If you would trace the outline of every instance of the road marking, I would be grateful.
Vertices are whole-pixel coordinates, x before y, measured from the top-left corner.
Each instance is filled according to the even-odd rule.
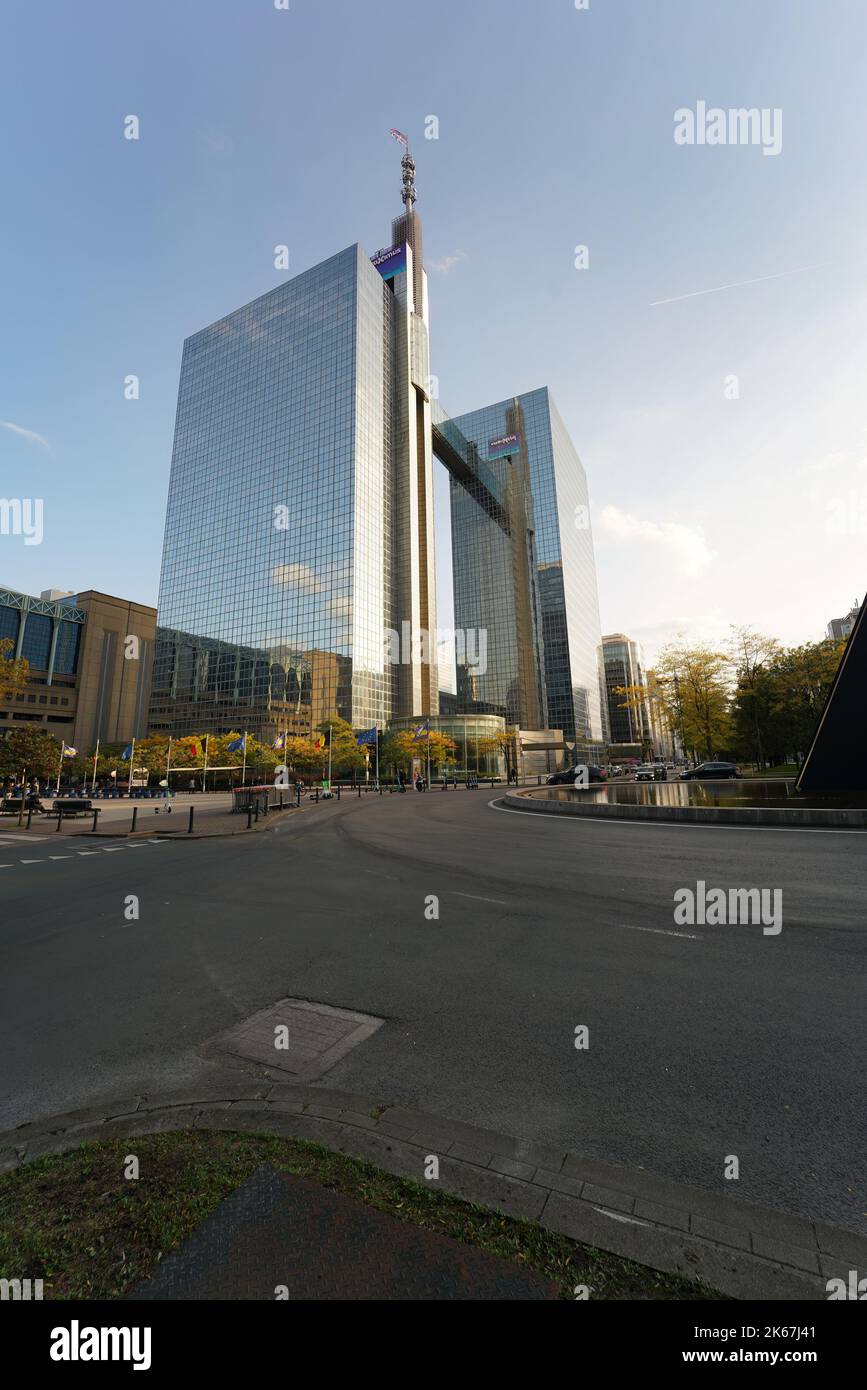
[[[125,846],[118,846],[114,847],[104,847],[102,852],[118,852],[125,848]]]
[[[761,825],[737,824],[728,825],[717,822],[696,823],[653,819],[632,819],[628,818],[584,815],[573,816],[550,813],[549,817],[561,823],[565,821],[589,821],[611,825],[634,825],[676,829],[742,831],[761,830],[766,832],[830,834],[835,835],[866,835],[867,830],[813,827],[792,827]],[[505,813],[542,818],[546,813],[524,811],[500,805],[495,799],[486,803],[489,807]]]
[[[366,869],[361,870],[370,875],[389,880],[390,881],[400,881],[396,876],[386,874],[382,874],[377,871]]]
[[[619,924],[625,929],[669,936],[679,937],[685,939],[698,940],[702,939],[697,935],[661,929],[656,929],[625,924]]]
[[[13,842],[25,842],[34,843],[44,841],[47,837],[41,835],[25,834],[18,834],[6,831],[0,831],[0,840],[4,839]]]
[[[74,856],[70,855],[65,855],[61,856],[55,855],[50,855],[49,859],[54,861],[66,859],[70,859]]]
[[[80,856],[90,856],[98,854],[98,851],[79,851],[75,852]]]
[[[45,862],[44,860],[38,859],[23,859],[19,861],[22,864],[31,864]]]
[[[649,1226],[648,1222],[603,1208],[597,1206],[593,1209],[600,1214],[620,1222],[645,1226]]]
[[[471,899],[505,906],[510,905],[502,900],[496,900],[485,897],[453,891],[453,895],[460,896]]]
[[[13,864],[3,863],[5,864],[0,864],[0,868],[13,867],[15,866]]]

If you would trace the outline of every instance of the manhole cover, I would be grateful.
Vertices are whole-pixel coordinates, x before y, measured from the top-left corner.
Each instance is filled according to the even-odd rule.
[[[312,1080],[328,1070],[350,1050],[371,1036],[384,1023],[383,1019],[310,1001],[288,998],[258,1013],[222,1037],[217,1044],[220,1049],[290,1074],[302,1081]]]

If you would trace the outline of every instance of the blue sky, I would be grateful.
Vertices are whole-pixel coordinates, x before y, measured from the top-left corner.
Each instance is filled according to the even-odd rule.
[[[155,603],[182,339],[279,282],[272,248],[289,244],[292,275],[357,240],[371,252],[388,241],[390,219],[399,208],[399,150],[386,133],[395,124],[413,139],[430,280],[433,360],[443,405],[454,414],[548,383],[590,475],[603,631],[625,630],[653,649],[677,633],[718,640],[731,622],[748,622],[789,642],[815,638],[867,588],[867,353],[864,243],[867,7],[862,0],[726,0],[592,0],[586,12],[569,0],[404,0],[290,0],[287,12],[267,0],[150,0],[146,6],[95,0],[77,7],[54,0],[5,12],[0,28],[5,64],[0,99],[0,256],[0,495],[45,498],[43,544],[0,534],[0,584],[27,591],[94,588]],[[673,112],[703,100],[710,106],[781,109],[782,152],[768,158],[758,146],[677,146]],[[141,118],[141,140],[122,138],[127,114]],[[140,400],[124,400],[123,379],[139,376]],[[589,270],[575,270],[574,247],[589,246]],[[439,118],[439,140],[424,139],[426,116]]]

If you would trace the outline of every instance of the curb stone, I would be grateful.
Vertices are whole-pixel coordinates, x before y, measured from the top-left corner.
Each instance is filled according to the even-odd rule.
[[[0,1135],[0,1174],[9,1173],[36,1158],[65,1151],[84,1142],[191,1128],[271,1134],[307,1140],[374,1164],[396,1176],[423,1181],[425,1159],[432,1153],[440,1158],[440,1188],[450,1194],[655,1269],[702,1282],[735,1299],[823,1301],[827,1298],[826,1279],[852,1268],[867,1270],[867,1237],[820,1222],[759,1207],[626,1168],[586,1159],[548,1144],[538,1144],[345,1092],[289,1083],[253,1082],[246,1084],[214,1083],[161,1095],[139,1095],[28,1123]]]

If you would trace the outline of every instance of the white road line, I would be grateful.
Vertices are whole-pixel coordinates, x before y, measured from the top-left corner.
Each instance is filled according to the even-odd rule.
[[[598,1213],[615,1220],[624,1223],[646,1226],[651,1223],[607,1209],[596,1206],[594,1210]]]
[[[5,864],[0,864],[0,868],[13,867],[15,866],[13,864],[3,863]]]
[[[125,846],[118,846],[114,847],[104,847],[102,852],[119,852],[125,848]]]
[[[98,851],[79,851],[75,852],[80,856],[92,856],[98,854]]]
[[[23,859],[18,862],[24,864],[31,864],[45,862],[44,860],[38,859]]]
[[[502,900],[496,900],[485,897],[463,893],[452,890],[452,895],[460,896],[471,899],[505,906],[510,905]]]
[[[656,929],[625,924],[620,924],[624,929],[683,938],[683,939],[700,940],[700,936],[692,934],[683,933],[661,929]]]
[[[66,859],[70,859],[74,856],[70,855],[64,855],[60,856],[56,855],[50,855],[49,858],[50,860],[54,861]]]
[[[0,844],[4,839],[13,842],[19,842],[36,843],[44,841],[47,837],[39,835],[27,834],[17,834],[5,831],[0,831]]]
[[[793,827],[741,824],[729,825],[718,822],[697,823],[651,819],[632,819],[628,818],[584,815],[576,816],[549,814],[548,818],[560,823],[567,821],[588,821],[610,825],[633,825],[672,829],[742,831],[761,830],[766,832],[844,835],[867,835],[867,830],[812,827]],[[500,805],[494,800],[487,803],[489,807],[502,812],[542,819],[546,813],[523,811]]]

